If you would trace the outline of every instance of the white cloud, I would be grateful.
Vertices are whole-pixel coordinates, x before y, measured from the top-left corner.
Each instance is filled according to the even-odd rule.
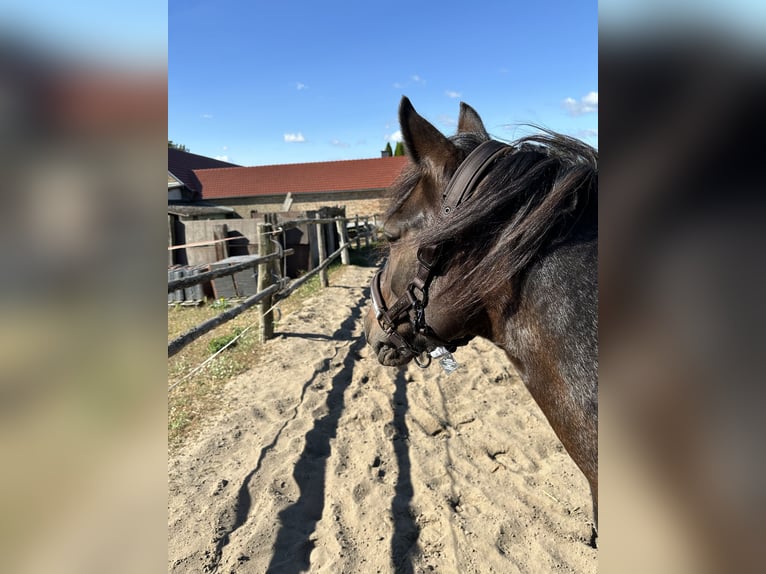
[[[301,132],[296,133],[284,133],[284,141],[290,143],[298,143],[305,142],[305,138]]]
[[[459,92],[450,90],[448,90],[444,93],[450,98],[459,98],[463,95]]]
[[[201,114],[200,117],[204,119],[212,119],[214,115],[206,113],[205,114]]]
[[[306,89],[307,89],[307,86],[304,84],[300,82],[297,82],[296,85],[296,89],[299,91]]]
[[[405,88],[413,85],[414,84],[426,85],[427,81],[418,74],[411,74],[407,80],[403,82],[399,81],[394,82],[392,85],[394,88],[399,89]]]
[[[214,156],[214,159],[227,162],[229,161],[229,159],[228,155],[221,155],[219,156]]]
[[[387,134],[383,137],[385,141],[396,142],[401,142],[402,140],[402,135],[401,130],[397,131],[392,134]]]
[[[342,148],[346,148],[350,147],[350,144],[337,139],[333,139],[330,143],[334,146]]]
[[[577,116],[588,113],[598,112],[598,92],[592,91],[587,94],[578,100],[568,97],[562,101],[562,106],[573,116]]]

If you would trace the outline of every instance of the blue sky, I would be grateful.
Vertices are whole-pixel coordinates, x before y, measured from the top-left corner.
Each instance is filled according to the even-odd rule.
[[[188,146],[192,152],[245,165],[256,165],[378,157],[385,144],[398,138],[397,108],[402,95],[408,95],[416,109],[446,134],[454,133],[461,99],[478,110],[492,136],[509,140],[530,132],[520,124],[532,122],[598,144],[597,3],[567,0],[526,2],[503,0],[425,2],[316,1],[169,0],[168,11],[168,138]]]

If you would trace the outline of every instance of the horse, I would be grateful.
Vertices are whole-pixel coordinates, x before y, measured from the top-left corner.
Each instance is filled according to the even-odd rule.
[[[400,130],[410,162],[390,189],[391,203],[383,218],[382,230],[389,247],[388,259],[371,280],[371,306],[363,322],[366,339],[381,364],[400,368],[412,361],[426,369],[434,356],[446,359],[476,336],[488,339],[503,350],[572,459],[584,474],[591,489],[594,522],[591,544],[596,545],[598,514],[598,275],[597,256],[598,220],[598,151],[578,140],[546,129],[508,144],[491,139],[477,111],[461,101],[457,133],[449,138],[418,114],[407,97],[402,98],[399,109]]]

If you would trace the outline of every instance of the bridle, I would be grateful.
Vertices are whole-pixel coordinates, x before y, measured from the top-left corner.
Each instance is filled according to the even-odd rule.
[[[420,358],[420,354],[397,330],[397,325],[409,319],[415,334],[422,334],[438,342],[452,353],[458,346],[466,345],[472,337],[446,341],[442,340],[425,322],[425,309],[429,302],[428,291],[430,284],[436,273],[441,257],[441,250],[439,246],[426,246],[418,248],[417,255],[418,266],[414,277],[407,285],[404,292],[390,308],[386,307],[381,290],[381,276],[383,268],[377,271],[371,281],[371,298],[376,318],[388,341],[403,355],[413,356],[417,365],[422,368],[428,367],[432,358],[426,351],[424,360]],[[481,144],[470,153],[460,165],[446,186],[440,212],[443,217],[451,217],[461,203],[469,198],[499,156],[504,155],[511,146],[494,140],[490,140]]]

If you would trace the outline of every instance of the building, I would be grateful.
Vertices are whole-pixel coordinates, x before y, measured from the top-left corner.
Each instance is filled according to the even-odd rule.
[[[234,164],[168,147],[168,217],[176,220],[220,219],[238,217],[232,209],[216,205],[202,200],[202,186],[194,170],[200,169],[240,167]]]
[[[168,265],[205,265],[233,255],[254,255],[257,251],[257,224],[266,221],[275,221],[273,213],[281,220],[295,220],[322,214],[341,214],[347,217],[380,215],[388,206],[387,191],[409,161],[405,156],[356,160],[245,167],[170,148],[168,152],[168,202],[169,246],[189,246],[169,250]],[[317,261],[316,246],[310,248],[313,226],[304,225],[289,231],[281,240],[296,253],[288,260],[288,267],[295,271],[310,269]],[[334,244],[334,225],[326,229],[328,244]],[[209,241],[226,237],[226,245]]]
[[[346,216],[382,214],[387,206],[386,191],[399,175],[409,160],[403,156],[367,159],[249,167],[226,167],[193,169],[193,173],[201,187],[202,199],[218,206],[232,208],[241,218],[250,218],[260,213],[288,211],[313,211],[325,207],[345,207]]]
[[[194,170],[203,169],[240,167],[234,164],[168,147],[168,202],[189,202],[202,200],[202,186]]]

